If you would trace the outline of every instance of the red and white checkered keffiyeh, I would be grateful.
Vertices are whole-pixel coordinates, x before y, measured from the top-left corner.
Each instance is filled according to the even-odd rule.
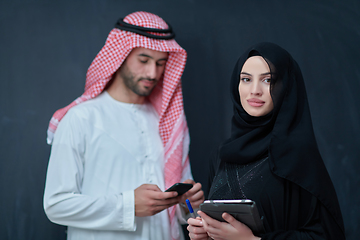
[[[124,61],[133,48],[140,47],[165,52],[169,52],[169,56],[166,65],[162,81],[158,83],[149,97],[149,99],[160,116],[159,129],[160,134],[165,150],[165,187],[168,188],[173,184],[180,181],[184,169],[189,167],[188,151],[189,143],[188,129],[184,113],[181,81],[181,77],[184,70],[187,56],[186,51],[178,45],[174,39],[168,40],[161,40],[149,38],[138,34],[114,28],[109,34],[105,44],[93,61],[87,72],[86,79],[85,92],[78,98],[69,105],[55,112],[50,122],[48,130],[48,144],[52,143],[54,134],[59,123],[63,117],[71,107],[98,96],[103,90],[114,74]],[[134,25],[150,28],[167,29],[168,27],[165,21],[158,16],[147,12],[135,12],[125,17],[124,22]],[[173,239],[179,239],[179,232],[175,217],[175,207],[168,208],[171,226],[171,234]]]

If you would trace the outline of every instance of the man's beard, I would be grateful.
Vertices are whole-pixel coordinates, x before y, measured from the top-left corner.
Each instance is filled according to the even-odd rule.
[[[119,75],[123,78],[125,86],[136,94],[140,96],[149,96],[155,86],[155,85],[151,87],[146,87],[142,89],[138,83],[142,80],[147,80],[156,82],[156,80],[154,79],[144,78],[140,78],[136,80],[135,81],[135,76],[127,69],[123,69],[126,71],[122,71]]]

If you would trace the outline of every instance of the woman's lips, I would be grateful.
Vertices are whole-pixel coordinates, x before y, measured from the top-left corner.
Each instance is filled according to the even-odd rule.
[[[250,99],[248,99],[247,102],[248,102],[250,106],[256,107],[260,107],[264,105],[265,103],[264,101],[254,98]]]

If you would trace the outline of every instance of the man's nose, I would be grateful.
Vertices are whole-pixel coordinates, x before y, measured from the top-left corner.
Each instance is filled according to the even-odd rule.
[[[147,67],[147,73],[146,77],[150,79],[156,79],[156,71],[157,73],[156,63],[149,63]]]

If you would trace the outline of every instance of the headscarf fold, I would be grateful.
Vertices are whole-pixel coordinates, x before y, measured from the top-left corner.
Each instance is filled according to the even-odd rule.
[[[220,146],[220,155],[221,161],[243,164],[259,160],[268,155],[271,171],[278,176],[286,179],[298,185],[317,197],[332,215],[340,228],[344,232],[343,222],[334,187],[319,152],[314,133],[310,113],[304,81],[301,71],[297,63],[287,51],[275,44],[266,42],[257,44],[248,49],[239,59],[233,72],[230,86],[231,96],[234,106],[234,114],[232,120],[231,137]],[[273,111],[263,117],[255,117],[248,115],[241,105],[238,88],[240,79],[240,73],[245,62],[250,56],[262,56],[268,64],[271,74],[270,92],[274,105]]]
[[[187,56],[186,52],[174,39],[168,40],[162,40],[146,37],[135,33],[114,28],[109,34],[104,46],[97,55],[87,71],[85,89],[83,94],[69,105],[56,111],[50,121],[47,140],[48,144],[52,143],[54,134],[59,123],[68,110],[72,107],[83,102],[96,97],[103,91],[107,84],[112,78],[113,74],[117,71],[131,51],[135,48],[140,47],[163,52],[169,52],[169,54],[162,79],[158,83],[149,97],[150,101],[160,116],[159,127],[160,134],[165,150],[164,158],[165,162],[165,189],[181,180],[182,173],[185,168],[189,168],[188,150],[189,146],[189,136],[188,129],[183,107],[183,101],[181,81],[181,77],[185,67]],[[156,15],[151,13],[141,11],[130,14],[122,20],[129,24],[149,28],[166,29],[170,28],[163,19]],[[168,211],[170,219],[172,239],[179,239],[179,232],[175,217],[175,207],[170,207]],[[154,33],[154,35],[159,35],[163,33]]]

